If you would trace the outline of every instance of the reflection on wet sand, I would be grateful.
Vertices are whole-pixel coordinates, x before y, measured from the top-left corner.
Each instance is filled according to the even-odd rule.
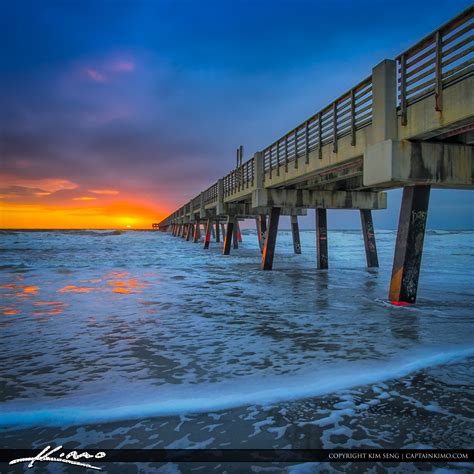
[[[35,316],[57,315],[64,313],[65,309],[70,306],[70,302],[58,301],[54,299],[48,300],[31,301],[31,297],[39,296],[40,287],[35,285],[25,285],[13,283],[0,284],[0,293],[6,304],[0,307],[0,312],[4,315],[12,315],[31,314]],[[56,294],[82,294],[100,292],[119,294],[129,294],[140,293],[146,288],[151,287],[150,283],[141,280],[131,276],[129,272],[119,271],[110,271],[101,278],[81,279],[78,283],[89,284],[85,286],[71,282],[57,289],[48,289]],[[37,318],[37,320],[49,320],[52,318]]]
[[[59,293],[71,293],[69,292],[78,293],[86,293],[94,291],[100,291],[100,289],[88,287],[80,287],[73,285],[68,285],[56,291]]]
[[[13,294],[17,296],[34,295],[38,294],[39,287],[35,286],[30,286],[11,284],[4,284],[0,286],[1,289],[7,289],[22,290],[11,293],[4,293],[4,296],[10,296]]]
[[[112,291],[115,293],[134,293],[141,292],[138,288],[145,288],[151,285],[147,283],[142,283],[135,279],[128,279],[126,280],[121,280],[109,281],[107,285],[115,287]]]
[[[38,306],[45,307],[41,310],[35,310],[34,313],[35,316],[44,315],[51,315],[60,314],[64,312],[64,307],[70,306],[62,302],[56,301],[48,302],[38,301],[33,303],[33,305]]]

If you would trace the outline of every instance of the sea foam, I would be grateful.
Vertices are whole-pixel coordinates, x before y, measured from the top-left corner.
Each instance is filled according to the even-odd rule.
[[[456,362],[474,355],[474,347],[454,348],[444,350],[428,348],[397,356],[396,360],[356,362],[345,364],[343,369],[337,366],[320,368],[316,365],[309,369],[293,375],[258,377],[244,377],[220,383],[177,386],[170,388],[142,387],[142,389],[129,392],[124,396],[124,390],[115,391],[39,403],[31,403],[7,402],[0,406],[0,426],[5,427],[40,426],[59,426],[98,423],[216,411],[251,405],[259,405],[294,400],[330,394],[338,391],[399,378],[422,369]]]

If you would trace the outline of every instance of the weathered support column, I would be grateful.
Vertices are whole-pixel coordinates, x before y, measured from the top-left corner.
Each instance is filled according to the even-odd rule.
[[[176,236],[179,237],[181,235],[182,229],[183,224],[180,223],[178,226],[178,231]]]
[[[183,223],[183,228],[181,236],[181,238],[185,239],[184,238],[186,237],[186,233],[188,226],[189,225],[185,223],[184,225]]]
[[[328,269],[328,253],[327,230],[327,209],[317,208],[316,211],[316,235],[317,257],[317,269]]]
[[[175,228],[175,224],[173,223],[171,227],[171,235],[174,236]]]
[[[220,222],[216,221],[215,226],[215,237],[216,243],[219,243],[220,241],[220,232],[219,223]]]
[[[204,243],[204,249],[208,249],[209,247],[211,236],[212,220],[209,218],[208,218],[206,226],[205,236]]]
[[[362,229],[364,239],[367,265],[370,268],[377,267],[379,266],[377,253],[375,236],[373,223],[371,210],[361,209],[360,213]]]
[[[262,254],[263,252],[266,235],[267,230],[267,226],[266,215],[264,214],[260,214],[256,219],[257,230],[257,234],[260,250]]]
[[[233,227],[233,247],[234,249],[238,249],[239,244],[238,246],[239,241],[238,236],[238,221],[236,217]]]
[[[189,224],[188,227],[188,231],[186,237],[186,241],[189,241],[194,233],[194,224]]]
[[[195,229],[194,227],[193,243],[195,243],[199,242],[200,238],[200,220],[198,216],[196,219]]]
[[[298,219],[296,215],[292,215],[291,218],[291,225],[293,241],[294,251],[295,254],[301,254],[301,248],[300,235],[299,230]]]
[[[221,232],[223,237],[223,239],[226,233],[225,224],[221,223],[223,224],[219,224],[221,225]]]
[[[239,221],[237,219],[236,224],[237,232],[238,242],[242,243],[242,235],[241,233]]]
[[[393,266],[389,294],[389,300],[394,303],[414,303],[416,299],[419,276],[421,264],[424,239],[428,210],[430,191],[430,186],[421,186],[405,187],[403,193]]]
[[[281,209],[278,207],[272,207],[270,213],[269,218],[268,229],[265,240],[264,249],[262,255],[261,266],[261,270],[271,270],[272,268],[275,249],[277,236],[279,218]]]
[[[223,250],[223,254],[225,255],[229,255],[233,238],[235,217],[231,216],[228,216],[228,219],[225,233]]]
[[[211,229],[210,227],[211,233],[211,237],[214,238],[215,238],[215,232],[213,223],[211,221]]]

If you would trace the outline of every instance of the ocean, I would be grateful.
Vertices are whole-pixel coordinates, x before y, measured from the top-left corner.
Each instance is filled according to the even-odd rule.
[[[290,231],[279,231],[273,272],[259,271],[260,256],[255,230],[243,230],[243,243],[228,256],[221,255],[222,243],[211,242],[210,250],[166,233],[148,231],[79,231],[3,232],[0,236],[1,339],[0,422],[2,448],[43,449],[48,443],[77,449],[230,448],[307,449],[330,448],[474,448],[474,277],[474,248],[472,231],[427,230],[417,305],[404,307],[390,305],[387,298],[396,231],[376,231],[380,268],[367,270],[361,231],[329,231],[329,271],[315,270],[315,231],[301,231],[302,255],[294,255]],[[103,464],[105,472],[289,472],[360,472],[364,465],[333,463],[167,463]],[[377,463],[365,466],[368,472],[472,472],[474,465],[460,462],[416,464]],[[34,467],[27,472],[79,472],[79,468],[55,464]],[[23,472],[27,465],[1,466],[0,472]]]

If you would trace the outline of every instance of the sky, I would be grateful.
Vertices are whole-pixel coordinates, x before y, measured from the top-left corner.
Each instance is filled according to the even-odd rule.
[[[149,228],[230,171],[235,163],[235,148],[244,145],[244,161],[369,75],[373,66],[386,58],[392,58],[471,4],[465,0],[435,1],[343,1],[266,0],[242,1],[108,1],[4,0],[0,20],[0,128],[0,228]],[[428,226],[436,228],[474,228],[474,198],[469,191],[432,191]],[[398,219],[400,191],[389,192],[389,210],[374,212],[375,226],[395,229]],[[356,211],[331,211],[328,225],[345,229],[361,226]],[[314,227],[314,213],[302,220],[302,227]]]

